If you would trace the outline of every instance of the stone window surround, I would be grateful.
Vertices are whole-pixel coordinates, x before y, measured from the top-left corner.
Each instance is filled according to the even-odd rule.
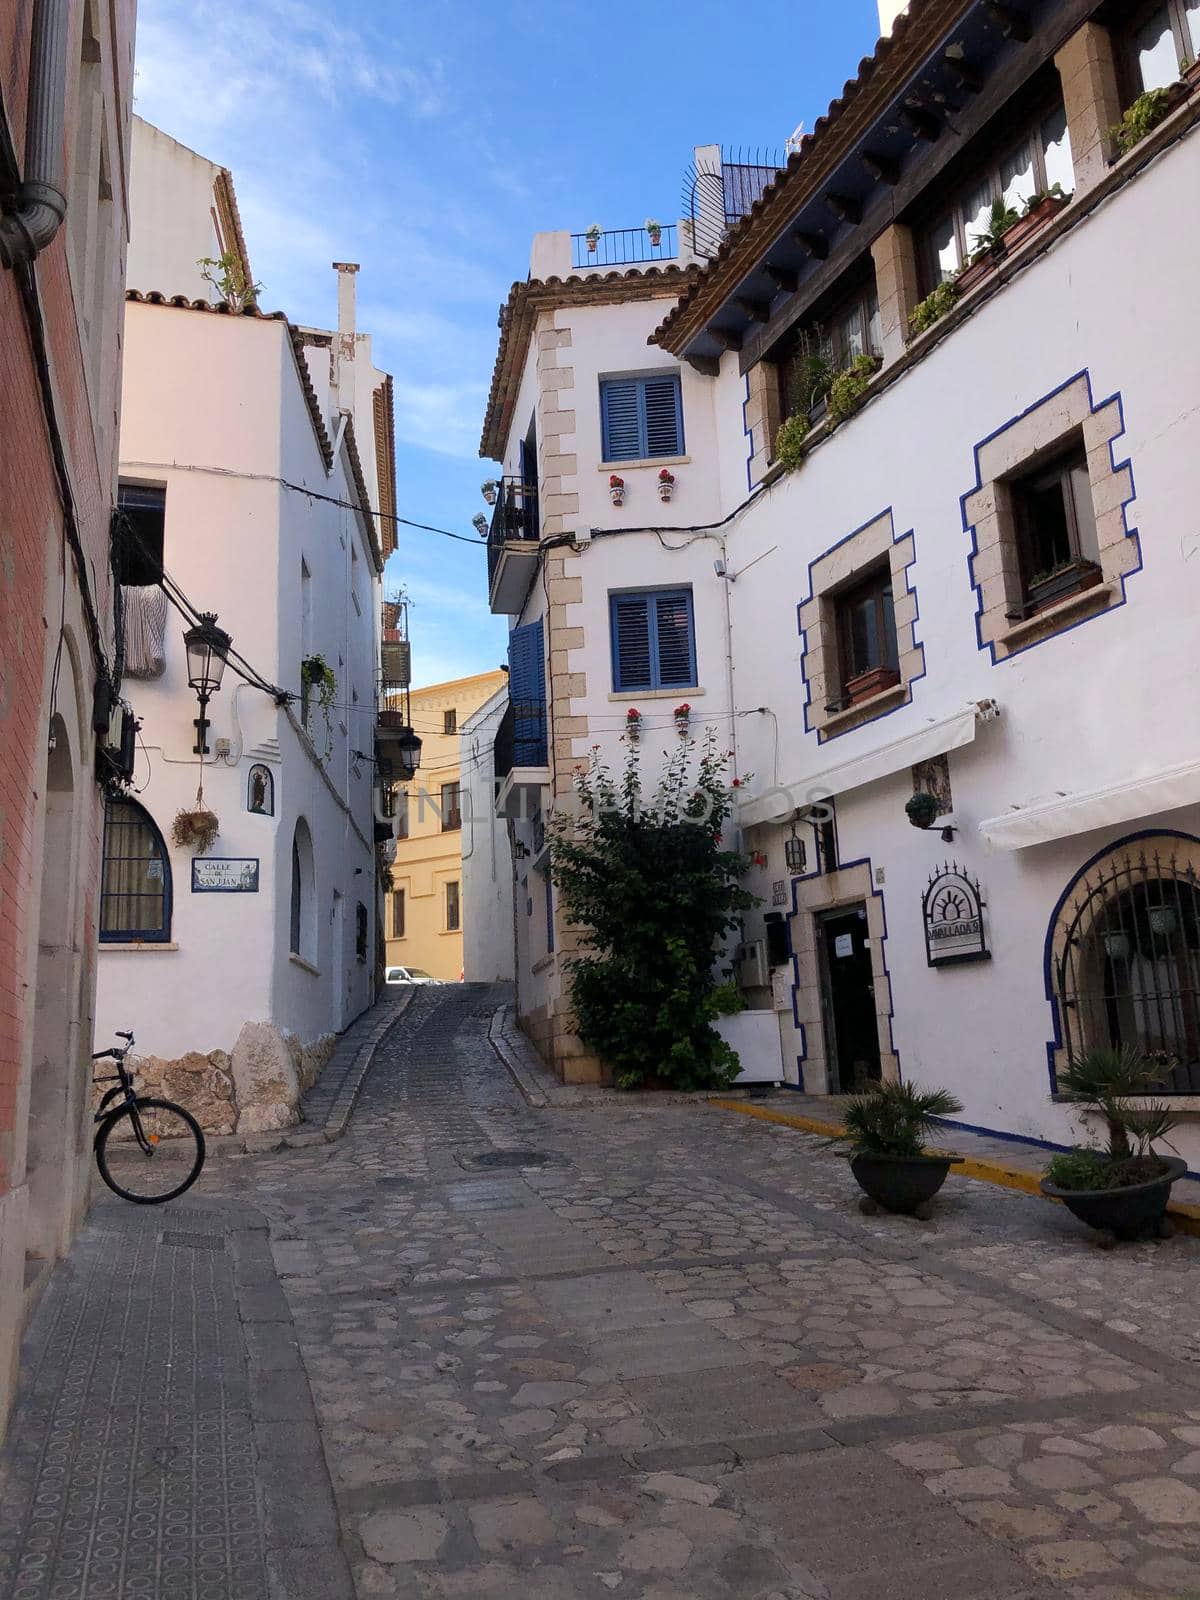
[[[798,625],[802,640],[801,671],[808,692],[804,727],[823,743],[911,702],[913,685],[925,672],[924,646],[916,639],[915,626],[919,616],[916,591],[909,581],[909,570],[915,561],[915,535],[912,529],[900,536],[895,535],[892,511],[888,508],[817,557],[809,566],[809,596],[798,605]],[[838,669],[837,596],[857,574],[864,573],[887,555],[892,577],[900,675],[900,683],[855,705],[832,713],[825,708],[834,697],[831,691]]]
[[[815,872],[793,879],[793,908],[789,918],[793,960],[793,1015],[801,1034],[800,1071],[804,1083],[806,1066],[810,1070],[809,1092],[820,1092],[814,1080],[822,1076],[827,1094],[838,1092],[830,1080],[830,1068],[825,1035],[818,914],[863,902],[867,913],[881,1066],[883,1081],[899,1081],[901,1067],[892,1032],[893,1014],[891,982],[886,963],[887,920],[882,890],[876,886],[870,858],[842,866],[830,873]]]
[[[1127,508],[1135,493],[1130,460],[1117,461],[1114,444],[1125,432],[1122,401],[1119,392],[1095,404],[1089,371],[1085,368],[975,446],[976,484],[961,498],[963,529],[972,537],[967,569],[977,597],[976,628],[978,648],[989,650],[993,665],[1125,602],[1125,580],[1142,566],[1138,531],[1127,526]],[[1023,620],[1011,620],[1024,603],[1011,501],[1004,483],[1081,431],[1086,451],[1102,577],[1101,583]]]

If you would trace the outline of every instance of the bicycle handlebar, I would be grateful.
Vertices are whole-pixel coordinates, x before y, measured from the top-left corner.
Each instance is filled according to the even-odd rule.
[[[116,1036],[132,1042],[134,1036],[132,1031],[114,1030]]]

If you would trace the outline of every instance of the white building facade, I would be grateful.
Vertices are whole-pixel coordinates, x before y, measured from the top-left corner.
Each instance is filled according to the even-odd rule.
[[[513,879],[511,847],[505,820],[496,811],[496,743],[509,702],[507,689],[502,687],[459,725],[462,806],[461,873],[464,981],[472,982],[512,981],[515,972]]]
[[[212,168],[211,205],[171,212],[166,196],[192,196],[196,156],[142,124],[134,148],[134,249],[131,255],[118,520],[127,623],[127,674],[136,679],[140,749],[131,794],[107,808],[97,1035],[134,1029],[145,1079],[193,1108],[212,1132],[257,1131],[295,1122],[298,1095],[315,1077],[335,1038],[372,1001],[375,981],[379,866],[374,834],[374,746],[380,640],[380,578],[395,526],[375,514],[394,505],[389,380],[371,364],[369,342],[354,328],[354,266],[338,267],[339,327],[334,333],[300,328],[196,281],[198,256],[236,257],[243,281],[253,284],[239,227],[204,249],[214,218],[237,216],[228,174]],[[165,575],[166,588],[194,610],[216,613],[235,651],[208,706],[207,754],[197,753],[197,696],[189,684],[183,618],[156,584]],[[179,814],[195,811],[202,782],[204,807],[219,819],[215,839],[186,839]],[[184,175],[176,189],[162,178],[174,163]],[[139,285],[138,269],[172,275]]]
[[[543,622],[545,768],[516,765],[508,787],[546,806],[593,744],[610,756],[628,698],[613,623],[622,593],[686,598],[688,652],[651,664],[671,685],[632,695],[654,733],[680,699],[717,723],[744,779],[740,825],[760,906],[746,917],[743,980],[751,1007],[775,1012],[781,1079],[818,1095],[897,1075],[948,1086],[965,1101],[964,1124],[1055,1145],[1073,1142],[1079,1127],[1055,1089],[1063,1060],[1095,1043],[1130,1042],[1161,1060],[1159,1096],[1184,1115],[1176,1143],[1194,1168],[1200,1161],[1200,736],[1188,671],[1173,664],[1200,596],[1194,394],[1200,363],[1180,194],[1194,192],[1200,171],[1193,11],[1167,4],[1126,25],[1107,8],[1066,1],[1003,11],[959,0],[906,16],[700,270],[635,267],[621,279],[583,271],[518,287],[509,301],[483,448],[515,476],[536,413],[541,543],[493,540],[491,601],[524,628]],[[528,1029],[568,1076],[580,1059],[555,963],[518,913],[518,995]],[[678,385],[682,449],[667,454],[645,426],[658,401],[642,380],[672,372]],[[640,454],[606,459],[614,378],[634,395]],[[855,374],[807,412],[806,361],[815,348]],[[1110,132],[1138,97],[1156,89],[1154,126],[1135,144]],[[804,413],[810,431],[791,471],[776,457],[782,421]],[[996,199],[1014,212],[981,255],[976,243]],[[676,477],[669,506],[657,506],[654,485],[663,466]],[[1166,215],[1176,216],[1181,247],[1161,248]],[[622,505],[607,501],[611,472],[625,479]]]

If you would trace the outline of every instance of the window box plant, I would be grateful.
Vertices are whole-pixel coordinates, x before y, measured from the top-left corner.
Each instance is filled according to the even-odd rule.
[[[1106,1046],[1087,1051],[1058,1075],[1061,1096],[1102,1118],[1107,1132],[1106,1148],[1083,1147],[1054,1156],[1040,1185],[1044,1195],[1059,1200],[1082,1222],[1101,1233],[1103,1245],[1147,1236],[1168,1237],[1174,1228],[1166,1214],[1172,1184],[1186,1171],[1186,1163],[1177,1157],[1163,1157],[1153,1148],[1155,1141],[1166,1141],[1177,1120],[1164,1105],[1135,1106],[1133,1098],[1144,1096],[1163,1076],[1164,1064],[1129,1046]]]
[[[1124,113],[1120,122],[1109,129],[1115,148],[1114,159],[1118,159],[1130,151],[1190,93],[1191,83],[1182,80],[1169,85],[1148,90],[1137,97]]]
[[[661,244],[662,224],[653,218],[647,218],[644,225],[652,248],[658,248]]]
[[[1007,229],[1003,236],[1005,249],[1011,251],[1039,230],[1069,202],[1069,197],[1058,183],[1046,192],[1033,195],[1027,203],[1021,217]]]
[[[852,706],[875,696],[900,683],[900,674],[897,669],[886,665],[880,665],[858,674],[846,680],[844,687],[846,701]]]
[[[909,339],[913,339],[926,331],[950,311],[958,298],[960,289],[956,280],[948,279],[939,284],[933,291],[914,307],[909,318]]]
[[[848,418],[859,406],[872,378],[881,365],[880,359],[874,355],[863,353],[854,358],[850,365],[833,378],[828,393],[828,415],[831,423],[835,426]]]
[[[625,494],[625,481],[619,474],[611,474],[609,480],[609,489],[611,502],[615,507],[623,505]]]
[[[1200,83],[1200,59],[1184,65],[1180,81],[1191,89]]]
[[[930,1203],[942,1186],[951,1166],[962,1157],[926,1150],[925,1142],[940,1117],[958,1114],[964,1108],[957,1098],[943,1089],[922,1089],[911,1082],[881,1082],[866,1093],[852,1097],[845,1110],[843,1140],[855,1178],[865,1195],[859,1206],[867,1215],[882,1210],[925,1218],[930,1215]]]
[[[659,470],[657,485],[660,500],[667,503],[672,499],[675,482],[675,475],[666,467]]]
[[[1027,587],[1027,600],[1028,614],[1032,615],[1074,594],[1096,586],[1102,581],[1102,570],[1096,563],[1081,559],[1074,559],[1046,572],[1035,574],[1029,581]]]

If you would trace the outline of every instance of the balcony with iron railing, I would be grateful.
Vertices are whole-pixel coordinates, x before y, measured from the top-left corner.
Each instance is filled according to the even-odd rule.
[[[538,543],[540,536],[540,517],[537,485],[512,475],[497,480],[497,493],[487,538],[489,590],[492,612],[509,614],[519,609],[536,565]]]
[[[650,230],[646,227],[609,230],[592,229],[571,235],[572,269],[579,270],[670,262],[677,258],[678,253],[676,224],[669,223]]]
[[[531,807],[535,811],[541,804],[541,788],[549,781],[548,756],[548,721],[546,704],[542,701],[510,703],[498,727],[493,747],[497,810],[501,814],[516,815]]]

